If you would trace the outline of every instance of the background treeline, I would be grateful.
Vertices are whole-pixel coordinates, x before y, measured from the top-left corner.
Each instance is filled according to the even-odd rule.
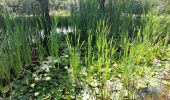
[[[3,11],[4,9],[10,11],[17,13],[21,13],[32,14],[39,13],[41,12],[40,5],[38,1],[39,0],[0,0],[0,11]],[[64,10],[70,10],[75,7],[76,4],[78,8],[80,4],[80,3],[78,5],[79,0],[49,0],[49,7],[51,11]],[[145,11],[148,10],[149,6],[147,2],[150,0],[118,0],[116,1],[121,1],[122,3],[122,7],[126,10],[126,7],[123,7],[124,6],[128,4],[130,7],[132,12],[135,13],[142,13],[144,8]],[[155,5],[157,5],[157,9],[159,9],[159,13],[162,14],[162,13],[166,13],[170,14],[170,1],[168,0],[151,0],[149,1],[154,2]],[[106,6],[109,5],[110,2],[115,2],[115,0],[104,0]],[[100,3],[100,0],[94,0],[94,2],[99,1]],[[79,2],[84,2],[86,0],[82,0]]]
[[[37,14],[41,13],[40,2],[39,4],[38,0],[0,0],[0,11],[4,11],[5,10],[16,13],[27,14]],[[49,7],[51,11],[62,10],[66,10],[71,9],[70,6],[73,1],[69,0],[49,0]]]

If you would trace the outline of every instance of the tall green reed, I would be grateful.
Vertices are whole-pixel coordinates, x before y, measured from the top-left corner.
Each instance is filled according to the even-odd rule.
[[[73,77],[73,82],[74,80],[77,84],[78,80],[78,79],[80,75],[79,70],[80,72],[80,63],[81,57],[80,59],[81,52],[81,48],[83,44],[83,42],[81,45],[80,40],[80,35],[77,34],[76,29],[76,27],[73,35],[73,39],[72,37],[70,39],[68,35],[66,36],[66,40],[69,51],[70,59],[70,67],[73,75],[72,79]],[[73,40],[74,39],[75,39],[74,43]]]
[[[1,69],[3,74],[0,78],[2,90],[1,92],[3,92],[3,86],[4,88],[9,85],[11,81],[17,79],[17,78],[20,74],[21,73],[24,66],[25,65],[30,64],[31,56],[31,49],[30,44],[28,41],[28,34],[26,34],[27,32],[27,27],[25,27],[23,23],[18,22],[16,19],[16,17],[19,17],[21,21],[24,20],[22,16],[14,16],[11,14],[6,13],[4,18],[5,18],[4,20],[6,28],[5,27],[3,42],[3,47],[1,48],[2,52],[1,50],[2,55],[0,56],[1,60],[1,65],[2,69]],[[4,58],[5,59],[2,59],[3,55],[5,55]],[[7,90],[6,92],[8,92]]]

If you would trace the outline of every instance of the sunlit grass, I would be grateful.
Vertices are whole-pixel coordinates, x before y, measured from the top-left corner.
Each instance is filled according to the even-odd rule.
[[[52,24],[48,43],[47,47],[49,48],[49,54],[48,56],[42,43],[42,37],[40,33],[43,32],[43,27],[40,17],[29,15],[15,15],[7,13],[3,15],[4,17],[5,27],[3,31],[3,35],[0,37],[2,46],[0,49],[0,92],[4,98],[11,88],[11,82],[18,79],[26,67],[36,60],[38,63],[36,66],[40,67],[43,61],[47,59],[46,57],[51,56],[52,58],[52,64],[48,65],[58,69],[54,74],[58,75],[58,71],[67,67],[68,74],[55,78],[61,81],[59,77],[64,77],[68,75],[70,79],[68,81],[69,85],[76,89],[67,91],[74,91],[75,98],[82,95],[83,89],[85,86],[89,87],[94,98],[99,99],[113,99],[118,92],[118,98],[122,99],[125,97],[132,99],[137,99],[137,91],[142,88],[146,88],[150,85],[149,81],[154,79],[158,73],[154,64],[159,64],[161,59],[166,57],[170,57],[168,52],[169,48],[170,34],[169,23],[169,15],[163,15],[161,16],[155,13],[154,8],[151,8],[152,2],[149,6],[148,11],[143,10],[143,14],[133,14],[133,10],[128,2],[125,6],[122,6],[122,2],[114,0],[107,0],[111,3],[106,3],[105,12],[103,16],[100,17],[101,13],[98,7],[99,5],[97,1],[85,0],[79,2],[80,8],[74,12],[64,11],[50,12],[52,19]],[[66,35],[56,32],[56,27],[67,27],[69,24],[75,27],[74,31],[67,34]],[[30,68],[32,72],[36,69]],[[113,83],[117,81],[117,85]],[[81,87],[81,89],[77,89],[77,87]],[[119,90],[115,87],[121,88]],[[69,56],[64,58],[65,55]],[[32,51],[34,47],[35,51]],[[69,81],[72,81],[71,85]],[[66,84],[65,82],[60,84]],[[96,88],[99,90],[96,92]],[[43,95],[43,91],[41,91]]]

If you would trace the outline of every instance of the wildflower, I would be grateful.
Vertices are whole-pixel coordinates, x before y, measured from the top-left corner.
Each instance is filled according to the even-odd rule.
[[[158,64],[162,61],[160,59],[153,59],[153,64]]]

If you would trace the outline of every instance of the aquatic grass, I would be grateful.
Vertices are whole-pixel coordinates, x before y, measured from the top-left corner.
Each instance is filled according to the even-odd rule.
[[[0,59],[1,60],[0,63],[0,74],[1,78],[0,76],[1,83],[3,79],[7,79],[5,80],[10,81],[10,69],[8,59],[8,55],[6,54],[2,51],[0,51],[1,54]]]
[[[93,60],[92,56],[94,53],[93,52],[94,48],[92,46],[92,41],[93,37],[92,36],[92,30],[91,30],[89,31],[88,32],[88,37],[87,44],[85,46],[88,48],[85,52],[85,54],[84,61],[87,68],[91,68],[89,67],[93,64]],[[89,73],[91,73],[90,71]]]
[[[109,29],[106,24],[108,22],[104,21],[99,21],[97,27],[97,29],[95,31],[95,35],[96,36],[92,37],[91,31],[89,31],[88,36],[88,48],[86,53],[85,62],[86,60],[86,65],[88,72],[87,80],[89,81],[92,79],[89,77],[95,77],[96,74],[101,80],[99,81],[103,84],[102,85],[100,92],[102,94],[102,98],[106,98],[106,95],[107,93],[105,89],[106,88],[105,84],[108,79],[112,76],[110,72],[110,67],[111,69],[112,64],[114,61],[113,57],[115,52],[116,52],[116,47],[114,45],[113,40],[114,39],[109,37]],[[95,39],[95,48],[92,49],[92,38],[96,38]],[[93,55],[96,58],[94,59],[93,60]],[[91,67],[94,66],[94,68]],[[94,51],[95,49],[95,53]]]
[[[6,55],[4,59],[1,60],[1,62],[7,62],[5,63],[1,63],[2,68],[4,75],[1,76],[2,80],[0,80],[2,82],[4,82],[2,88],[8,86],[12,80],[17,79],[20,74],[21,73],[24,66],[30,64],[31,56],[31,50],[30,43],[26,40],[28,40],[27,28],[22,23],[18,23],[15,19],[12,14],[8,14],[8,13],[4,15],[6,17],[4,17],[5,19],[4,20],[6,28],[4,32],[4,39],[2,44],[3,44],[2,50],[1,54],[2,53],[1,57],[2,59],[3,55]],[[22,18],[20,19],[23,20],[22,17],[23,16],[18,16]],[[2,77],[6,76],[5,77],[5,78]],[[6,92],[8,92],[7,90]]]
[[[111,66],[112,62],[114,62],[114,57],[118,55],[117,54],[113,54],[107,53],[111,51],[112,50],[107,49],[108,45],[113,44],[111,45],[115,44],[113,42],[115,42],[117,49],[113,49],[114,52],[118,53],[119,57],[117,60],[122,63],[121,64],[123,72],[122,74],[125,79],[126,80],[122,82],[126,85],[128,85],[131,78],[130,76],[132,76],[135,69],[137,68],[136,65],[149,65],[150,63],[157,55],[154,50],[158,49],[156,45],[162,43],[159,41],[157,41],[158,37],[163,34],[159,31],[159,35],[154,33],[153,28],[154,30],[158,30],[152,26],[157,24],[157,22],[153,24],[153,13],[151,7],[154,8],[151,2],[149,5],[147,9],[143,7],[142,11],[140,13],[136,14],[136,10],[134,13],[134,8],[132,8],[130,3],[121,1],[117,1],[109,0],[109,3],[106,3],[105,16],[109,16],[108,23],[104,25],[102,26],[104,26],[103,31],[101,27],[99,29],[99,24],[94,24],[93,27],[91,27],[84,29],[86,33],[91,33],[88,37],[88,49],[86,53],[85,60],[86,66],[93,66],[98,71],[93,71],[95,70],[90,67],[89,67],[88,72],[89,76],[94,76],[93,73],[97,72],[98,77],[108,77],[104,79],[101,80],[107,80],[110,73],[108,70],[109,66]],[[88,6],[88,1],[82,1],[81,5],[83,5],[81,10],[79,14],[83,16],[78,19],[76,19],[76,22],[79,22],[85,24],[88,26],[87,21],[88,20],[84,19],[84,16],[90,16],[91,12],[94,12],[94,15],[97,16],[99,14],[96,8],[91,9],[90,8],[88,12],[84,7]],[[101,70],[105,68],[106,66],[106,70],[107,74],[103,75],[101,74]],[[97,19],[93,20],[97,23],[98,22],[100,18],[99,17],[92,17]],[[141,5],[144,6],[148,5],[148,2],[143,2],[145,3]],[[112,42],[109,41],[108,42],[110,36],[111,38]],[[93,51],[91,47],[94,43]],[[87,17],[89,22],[92,18],[91,19]],[[97,13],[92,9],[96,9]],[[164,30],[163,26],[162,28],[162,32]],[[92,31],[90,32],[87,30],[91,30],[92,28]],[[94,41],[96,42],[92,42],[92,37]],[[72,17],[76,17],[78,16],[74,16]],[[129,93],[132,92],[131,90]],[[97,2],[92,2],[95,3]],[[104,23],[99,23],[102,24]],[[98,32],[95,31],[97,30]],[[115,47],[110,47],[113,48]]]
[[[17,23],[16,22],[14,27],[10,27],[16,29],[13,31],[9,31],[10,37],[10,45],[11,51],[10,49],[11,57],[11,63],[14,62],[11,66],[12,66],[16,73],[18,75],[22,68],[23,64],[27,62],[28,63],[30,63],[30,50],[29,43],[26,41],[27,39],[26,35],[22,26],[22,23],[21,25]],[[25,52],[25,50],[28,50],[28,52]],[[25,58],[24,57],[29,58],[27,59],[23,59]],[[9,28],[9,30],[13,30],[11,29]],[[23,57],[21,56],[25,56]]]
[[[75,82],[77,83],[78,79],[80,75],[79,70],[80,72],[80,61],[81,57],[80,59],[81,52],[81,48],[84,42],[82,43],[80,43],[80,35],[77,34],[76,29],[75,27],[75,30],[73,34],[73,38],[69,39],[71,38],[67,36],[69,35],[66,35],[66,40],[69,51],[70,59],[70,67],[72,71],[73,77],[72,77]],[[73,42],[73,39],[75,39],[75,42]]]
[[[37,53],[40,64],[46,56],[51,56],[55,59],[60,59],[59,49],[61,45],[60,38],[60,34],[56,33],[56,28],[58,25],[62,26],[66,24],[74,25],[78,28],[72,33],[67,34],[65,39],[63,43],[67,43],[67,48],[61,48],[64,49],[68,49],[69,53],[69,73],[71,70],[71,78],[76,85],[80,84],[82,78],[86,81],[89,86],[98,88],[101,95],[101,99],[107,99],[110,95],[107,89],[106,83],[117,77],[123,85],[121,92],[123,89],[128,90],[128,97],[135,99],[134,92],[136,91],[136,87],[130,87],[136,84],[133,79],[140,75],[135,71],[141,69],[145,70],[154,68],[152,64],[153,59],[158,58],[164,57],[167,46],[170,39],[169,32],[169,24],[166,19],[158,17],[154,10],[153,3],[149,3],[145,2],[141,4],[133,3],[138,1],[130,0],[129,1],[125,0],[122,1],[118,0],[108,0],[105,4],[105,12],[103,13],[100,12],[99,4],[97,0],[79,0],[80,7],[75,12],[73,11],[71,17],[65,18],[53,19],[52,24],[52,29],[50,33],[48,47],[50,50],[49,55],[47,55],[44,47],[42,43],[42,37],[39,33],[43,30],[42,23],[39,17],[34,19],[35,16],[31,17],[19,16],[13,16],[12,14],[8,14],[4,15],[6,28],[4,28],[5,32],[2,41],[3,46],[0,50],[0,89],[4,97],[5,97],[6,88],[3,82],[8,82],[5,85],[9,84],[12,78],[17,78],[20,74],[24,67],[26,65],[31,63],[31,57],[37,55],[31,55],[32,47],[28,41],[34,42],[38,49]],[[82,76],[80,72],[82,67],[83,65],[87,70],[87,76]],[[94,80],[97,81],[97,86],[89,83]],[[143,9],[139,9],[138,6],[142,6]],[[118,64],[117,66],[113,66],[114,63]],[[54,61],[52,66],[55,66]],[[138,80],[141,80],[142,75]],[[81,49],[85,49],[85,52]],[[65,62],[59,62],[60,64]],[[145,72],[139,72],[143,74]],[[143,7],[149,5],[148,7]],[[84,62],[86,63],[79,63]],[[123,93],[122,96],[123,99]]]
[[[88,29],[96,29],[97,24],[97,20],[98,21],[102,19],[108,19],[108,26],[111,27],[110,30],[113,33],[109,35],[111,35],[115,37],[119,37],[119,34],[122,32],[130,31],[131,29],[130,35],[134,30],[134,25],[136,29],[138,24],[138,27],[142,27],[142,24],[144,24],[139,22],[142,20],[139,15],[146,14],[148,13],[142,10],[140,14],[134,14],[133,12],[134,8],[130,5],[133,1],[129,0],[130,2],[129,4],[128,1],[124,1],[110,0],[106,1],[105,4],[104,10],[105,12],[102,18],[101,16],[99,6],[99,1],[95,0],[94,1],[84,0],[79,0],[79,4],[80,8],[74,9],[75,10],[71,13],[72,17],[71,20],[73,21],[74,25],[78,26],[85,36],[85,33],[87,36]],[[138,1],[138,2],[142,4],[140,8],[144,8],[145,7],[145,3]]]
[[[57,59],[59,62],[59,52],[60,42],[61,44],[60,40],[61,40],[60,37],[61,39],[60,33],[57,33],[56,30],[58,22],[58,19],[57,18],[53,18],[52,23],[51,27],[52,25],[52,30],[51,30],[49,38],[50,40],[49,41],[50,55],[54,58],[55,58],[55,59],[53,59],[52,58],[53,67],[55,65],[54,62],[54,60]],[[58,67],[59,69],[59,64]]]

